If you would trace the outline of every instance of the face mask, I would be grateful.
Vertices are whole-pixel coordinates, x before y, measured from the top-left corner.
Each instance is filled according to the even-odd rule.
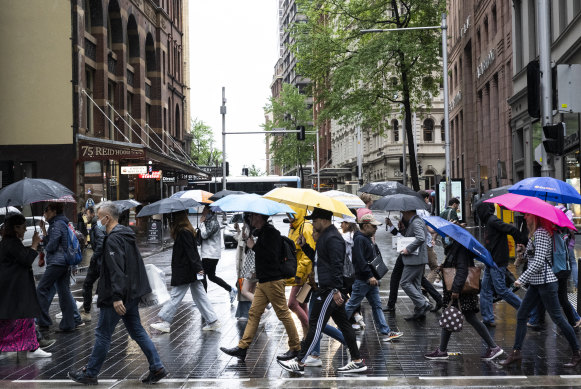
[[[103,225],[100,219],[98,219],[97,222],[97,229],[98,227],[101,231],[105,232],[106,230],[106,225]]]
[[[447,245],[445,246],[452,244],[452,243],[451,239],[447,236],[445,237],[444,238],[444,245]]]

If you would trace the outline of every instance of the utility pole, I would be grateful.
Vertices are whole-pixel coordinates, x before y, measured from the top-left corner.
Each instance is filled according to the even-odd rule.
[[[361,187],[363,182],[362,175],[362,140],[361,129],[359,125],[358,125],[356,130],[357,150],[357,155],[358,177],[358,181],[359,187]]]
[[[541,122],[543,127],[552,124],[552,81],[551,58],[550,22],[549,18],[550,14],[550,5],[548,0],[536,0],[539,49],[540,86],[541,98]],[[543,145],[542,150],[542,161],[541,176],[554,176],[555,171],[554,164],[554,159],[549,160],[548,154]],[[543,140],[545,140],[544,132],[543,134]]]
[[[226,108],[225,87],[222,87],[222,104],[220,107],[220,113],[222,116],[222,139],[223,145],[222,178],[223,190],[226,190],[226,139],[225,122]]]
[[[447,205],[452,196],[451,195],[451,176],[450,145],[449,113],[448,68],[447,41],[447,29],[446,14],[443,12],[441,25],[442,39],[443,65],[443,78],[444,100],[444,113],[445,135],[445,158],[446,180],[446,205]]]
[[[402,122],[403,136],[402,134],[403,152],[402,167],[403,181],[403,185],[407,187],[407,165],[406,144],[406,132],[405,119],[405,115],[404,113],[404,118]]]

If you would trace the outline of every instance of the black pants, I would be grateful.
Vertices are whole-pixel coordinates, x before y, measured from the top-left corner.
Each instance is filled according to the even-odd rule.
[[[202,261],[203,268],[205,275],[206,275],[202,281],[205,290],[207,291],[207,281],[206,276],[211,281],[217,284],[229,292],[232,290],[232,287],[229,285],[222,279],[216,276],[216,269],[219,259],[207,258],[203,258]]]
[[[331,316],[335,323],[342,333],[349,350],[352,360],[360,359],[360,355],[356,340],[355,333],[346,315],[345,304],[337,306],[333,299],[333,296],[330,290],[322,291],[317,289],[312,296],[313,301],[309,317],[309,327],[306,338],[301,343],[301,349],[298,356],[298,360],[304,362],[307,356],[311,354],[315,346],[320,339],[322,330],[327,323]],[[347,297],[343,295],[345,301]]]
[[[387,305],[389,307],[395,307],[397,300],[398,295],[398,291],[404,267],[403,260],[401,255],[399,255],[396,261],[393,269],[391,274],[390,283],[390,292]],[[442,296],[428,280],[422,276],[421,285],[427,292],[438,304],[442,304]]]
[[[576,324],[574,313],[571,305],[568,300],[567,287],[568,279],[571,272],[570,270],[564,270],[556,274],[558,281],[558,298],[563,311],[570,325],[573,326]]]
[[[83,285],[83,307],[85,312],[88,313],[90,312],[92,303],[92,298],[93,286],[100,276],[100,265],[99,260],[92,258],[91,259]]]
[[[496,344],[485,326],[477,317],[476,313],[472,312],[463,312],[465,319],[465,321],[469,323],[486,343],[489,348],[493,348],[496,347]],[[442,328],[441,333],[441,337],[439,349],[444,352],[447,350],[448,343],[452,333],[446,329]]]

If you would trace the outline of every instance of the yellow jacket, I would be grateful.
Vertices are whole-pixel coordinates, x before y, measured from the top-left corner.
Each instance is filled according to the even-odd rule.
[[[300,283],[297,283],[294,278],[290,278],[285,281],[288,286],[302,285],[306,282],[308,275],[313,271],[313,265],[311,261],[296,242],[301,232],[304,236],[308,244],[313,248],[315,248],[315,243],[312,236],[313,230],[313,225],[309,222],[305,221],[306,209],[294,208],[292,209],[296,212],[294,221],[291,223],[288,237],[295,242],[297,261],[297,268],[296,277],[300,277]]]

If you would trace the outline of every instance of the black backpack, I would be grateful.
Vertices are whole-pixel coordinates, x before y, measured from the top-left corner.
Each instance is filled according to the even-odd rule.
[[[281,268],[282,274],[284,278],[290,278],[296,276],[297,265],[296,248],[295,243],[289,238],[285,236],[281,235],[282,242],[281,246]]]

